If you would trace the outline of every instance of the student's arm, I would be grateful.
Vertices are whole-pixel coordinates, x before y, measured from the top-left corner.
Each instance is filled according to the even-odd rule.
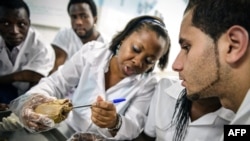
[[[132,141],[155,141],[155,138],[153,138],[147,135],[143,132],[137,137],[137,138]]]
[[[50,74],[57,70],[60,65],[64,64],[67,57],[67,53],[59,47],[55,45],[52,44],[52,46],[54,49],[56,57],[54,67],[51,71]]]
[[[0,77],[0,84],[9,84],[17,81],[21,82],[19,81],[25,82],[29,82],[31,86],[32,86],[38,83],[39,81],[39,80],[44,76],[36,72],[28,70],[24,70],[22,71],[16,72],[9,74],[1,76]]]

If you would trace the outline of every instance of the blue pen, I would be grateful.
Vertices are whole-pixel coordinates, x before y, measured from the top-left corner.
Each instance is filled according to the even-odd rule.
[[[115,104],[115,103],[119,103],[125,101],[127,99],[123,98],[119,98],[117,99],[113,99],[111,102]],[[86,107],[90,107],[94,105],[90,104],[88,105],[78,106],[72,107],[75,108],[79,108]]]
[[[114,103],[118,103],[122,102],[126,100],[125,98],[120,98],[116,99],[113,99],[112,102]]]

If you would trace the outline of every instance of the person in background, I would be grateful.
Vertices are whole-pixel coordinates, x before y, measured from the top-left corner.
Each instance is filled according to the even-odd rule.
[[[54,39],[51,44],[52,45],[54,49],[56,54],[56,58],[55,65],[51,73],[57,70],[59,66],[65,63],[65,61],[72,57],[74,53],[75,53],[82,48],[84,44],[90,41],[97,40],[95,41],[106,42],[103,36],[97,30],[95,25],[97,22],[97,9],[96,5],[93,0],[69,0],[68,7],[67,5],[67,10],[71,20],[71,28],[63,28],[59,31]]]
[[[9,102],[18,96],[24,93],[37,83],[42,77],[47,76],[53,67],[55,58],[54,52],[52,47],[44,43],[41,39],[38,33],[30,27],[30,12],[28,7],[24,1],[20,0],[1,0],[0,3],[0,104],[0,110],[5,110],[8,106]]]
[[[52,75],[43,79],[34,87],[25,94],[12,101],[9,108],[18,116],[20,120],[27,129],[32,132],[46,131],[55,125],[53,121],[44,115],[38,114],[34,112],[34,108],[39,104],[55,100],[55,98],[65,98],[67,91],[73,87],[77,87],[72,96],[72,102],[73,106],[79,106],[93,103],[92,108],[75,108],[69,114],[66,120],[60,123],[59,127],[64,124],[67,130],[58,130],[69,137],[76,132],[93,132],[98,133],[108,139],[123,140],[130,140],[138,136],[144,126],[149,104],[157,81],[152,72],[157,62],[160,69],[164,69],[167,65],[170,46],[170,41],[168,33],[162,20],[156,17],[144,15],[144,16],[137,17],[128,22],[124,29],[115,36],[109,44],[104,44],[97,41],[93,41],[86,44]],[[114,105],[111,101],[117,98],[125,98],[126,101]]]
[[[224,125],[228,123],[233,119],[234,115],[233,111],[226,109],[222,107],[218,98],[216,97],[200,99],[201,100],[193,101],[187,99],[186,89],[182,87],[180,81],[167,78],[162,78],[159,82],[157,86],[151,102],[147,120],[145,125],[144,130],[134,141],[155,141],[153,140],[162,141],[192,141],[196,140],[203,141],[210,141],[212,136],[212,141],[218,141],[223,133]]]
[[[250,34],[250,1],[246,0],[202,0],[194,5],[187,8],[182,21],[179,36],[179,41],[181,49],[173,64],[173,69],[179,73],[179,77],[182,81],[182,85],[187,88],[187,95],[190,100],[196,100],[209,97],[219,97],[221,103],[223,107],[230,109],[236,113],[235,117],[229,124],[250,124],[250,90],[249,92],[250,84],[250,43],[249,38]]]

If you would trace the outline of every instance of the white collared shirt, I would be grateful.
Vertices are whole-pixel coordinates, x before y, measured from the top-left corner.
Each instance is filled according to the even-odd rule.
[[[152,99],[150,107],[149,114],[144,131],[148,135],[152,137],[156,137],[156,141],[171,141],[173,137],[175,128],[169,128],[175,108],[175,105],[178,97],[183,88],[180,83],[180,81],[171,80],[167,78],[162,78],[159,82],[154,95]],[[190,123],[187,129],[187,133],[184,140],[187,141],[218,141],[223,133],[223,125],[228,124],[235,114],[231,111],[224,108],[221,108],[214,112],[209,113]]]
[[[14,47],[11,52],[10,54],[10,58],[13,64],[15,64],[16,59],[20,50],[22,45],[16,47]]]
[[[73,56],[76,52],[82,48],[84,44],[82,42],[78,36],[77,35],[72,28],[63,28],[59,30],[51,44],[56,46],[59,47],[66,52],[67,56],[67,60]],[[100,35],[96,41],[103,42],[101,43],[105,43],[107,42],[101,34]]]
[[[0,53],[4,47],[4,49],[5,49],[9,57],[9,61],[10,59],[13,65],[14,65],[19,52],[20,51],[22,46],[23,46],[23,42],[17,46],[15,48],[14,46],[11,52],[8,47],[6,45],[4,41],[3,41],[1,42],[0,43],[0,48],[3,48],[1,49],[0,49]],[[1,35],[0,38],[1,40]]]
[[[4,41],[0,35],[0,76],[1,76],[5,75],[24,70],[30,70],[38,73],[44,76],[47,76],[53,67],[54,65],[55,58],[55,54],[53,49],[50,45],[46,44],[45,43],[37,32],[31,28],[30,28],[28,32],[27,36],[24,42],[19,46],[17,47],[20,49],[16,57],[15,63],[13,64],[10,59],[7,47],[5,45]],[[13,85],[17,87],[19,92],[19,94],[23,94],[29,87],[29,83],[25,82],[14,82]]]
[[[103,43],[92,41],[84,45],[89,50],[81,49],[76,54],[54,73],[48,77],[41,80],[39,84],[31,89],[27,94],[38,93],[50,95],[59,98],[63,98],[71,88],[77,86],[77,87],[72,97],[72,102],[74,106],[89,104],[91,104],[96,101],[97,96],[100,95],[106,100],[110,101],[116,98],[126,98],[126,101],[116,104],[116,109],[118,113],[122,115],[122,126],[114,139],[119,140],[129,140],[137,137],[144,126],[149,105],[157,81],[154,76],[150,74],[146,75],[146,74],[127,77],[122,80],[117,84],[105,91],[105,74],[108,70],[110,60],[113,54]],[[86,131],[97,132],[107,137],[112,138],[107,129],[101,129],[92,123],[90,116],[91,116],[90,108],[79,108],[73,110],[69,115],[66,121],[74,130],[86,132]]]

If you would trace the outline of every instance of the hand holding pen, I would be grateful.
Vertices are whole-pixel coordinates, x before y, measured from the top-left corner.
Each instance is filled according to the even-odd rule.
[[[111,128],[115,126],[117,122],[118,115],[117,114],[116,107],[114,103],[123,101],[126,99],[123,99],[111,102],[109,101],[105,101],[99,96],[98,95],[96,103],[93,103],[96,105],[91,107],[91,118],[92,122],[101,128]]]

